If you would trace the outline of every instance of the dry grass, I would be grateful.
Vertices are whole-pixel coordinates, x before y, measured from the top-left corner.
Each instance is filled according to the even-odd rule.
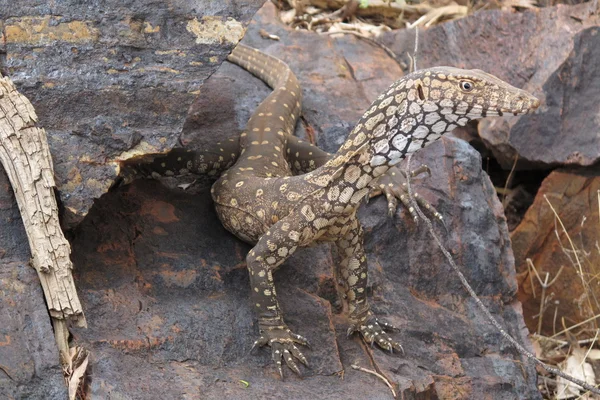
[[[541,289],[539,300],[538,329],[531,337],[536,351],[536,356],[547,363],[556,366],[564,372],[580,378],[597,387],[600,383],[600,376],[596,377],[594,369],[600,367],[600,346],[598,342],[599,335],[600,303],[593,288],[598,286],[598,275],[594,272],[596,268],[588,262],[591,251],[600,254],[600,237],[595,241],[596,245],[594,249],[586,249],[578,246],[571,236],[549,198],[544,195],[547,204],[556,219],[554,231],[557,243],[569,261],[568,265],[561,267],[555,275],[541,274],[531,260],[527,260],[531,281],[535,277]],[[563,268],[573,270],[581,281],[584,293],[577,299],[581,315],[590,316],[583,321],[567,326],[564,316],[558,315],[558,309],[552,298],[552,294],[547,294],[560,278]],[[540,381],[540,388],[545,399],[598,399],[588,393],[580,392],[578,388],[558,379],[554,379],[541,374]],[[551,336],[541,335],[541,329],[544,318],[552,318],[553,331]],[[597,194],[599,220],[590,223],[598,223],[600,233],[600,190]],[[589,218],[583,216],[582,225]],[[532,289],[536,286],[531,282]],[[534,289],[533,296],[537,297]]]
[[[280,10],[280,16],[283,22],[297,29],[304,29],[322,33],[333,32],[344,33],[349,31],[357,32],[366,37],[375,37],[383,32],[395,29],[422,27],[428,27],[443,22],[462,18],[478,10],[487,9],[521,10],[542,7],[553,6],[559,3],[570,4],[582,3],[584,0],[497,0],[493,1],[475,0],[427,0],[423,1],[399,0],[271,0]]]

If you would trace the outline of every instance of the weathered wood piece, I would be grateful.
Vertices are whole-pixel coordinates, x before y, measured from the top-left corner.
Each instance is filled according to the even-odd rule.
[[[36,126],[37,116],[33,107],[27,98],[19,93],[10,79],[6,77],[0,77],[0,161],[5,169],[12,185],[28,238],[32,256],[31,263],[38,273],[55,330],[55,336],[61,353],[68,349],[66,330],[66,322],[70,321],[81,327],[85,327],[86,323],[81,304],[77,295],[72,275],[71,248],[61,229],[58,216],[58,209],[54,193],[55,183],[53,173],[53,165],[44,129]]]

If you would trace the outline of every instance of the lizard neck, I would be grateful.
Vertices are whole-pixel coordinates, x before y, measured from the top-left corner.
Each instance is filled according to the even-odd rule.
[[[407,155],[425,147],[460,125],[465,125],[469,119],[461,116],[461,110],[445,107],[443,99],[430,99],[427,87],[419,74],[411,74],[397,81],[384,93],[375,100],[361,118],[345,142],[330,161],[314,173],[329,178],[327,185],[333,198],[340,194],[336,201],[356,208],[369,192],[369,183],[383,174],[392,166],[403,160]]]

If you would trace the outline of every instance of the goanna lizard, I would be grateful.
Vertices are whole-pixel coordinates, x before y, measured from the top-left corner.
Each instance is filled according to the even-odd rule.
[[[246,257],[250,278],[252,305],[258,315],[260,336],[253,346],[271,346],[273,362],[283,378],[282,361],[295,372],[300,373],[296,360],[309,365],[298,345],[307,345],[307,339],[291,331],[285,322],[278,301],[272,272],[298,249],[314,243],[333,242],[340,257],[335,276],[342,282],[348,303],[349,333],[358,332],[364,341],[390,351],[401,350],[401,346],[386,332],[396,328],[374,316],[367,299],[367,261],[363,244],[363,230],[355,213],[378,179],[389,178],[390,169],[409,154],[427,146],[455,128],[482,117],[530,113],[540,105],[539,99],[481,70],[466,70],[450,67],[437,67],[416,71],[396,81],[371,104],[338,151],[331,155],[294,137],[293,132],[301,110],[301,90],[297,79],[285,62],[240,44],[227,59],[257,76],[273,88],[273,92],[258,106],[240,136],[218,144],[216,148],[203,151],[176,149],[148,164],[125,168],[123,174],[128,181],[135,175],[176,175],[188,172],[220,176],[210,190],[218,215],[226,229],[241,239],[254,245]],[[389,191],[387,182],[384,187],[392,208],[396,196],[403,197],[396,189]]]

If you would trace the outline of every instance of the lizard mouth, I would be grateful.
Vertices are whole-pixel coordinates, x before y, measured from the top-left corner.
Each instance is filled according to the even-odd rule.
[[[519,102],[521,107],[509,108],[501,108],[497,110],[498,115],[501,116],[504,114],[512,114],[516,116],[521,115],[533,113],[540,105],[540,100],[537,98],[532,96],[528,96]]]
[[[517,104],[512,107],[485,108],[481,106],[475,106],[469,111],[468,115],[475,118],[494,116],[502,116],[512,114],[516,116],[520,115],[531,114],[540,106],[540,100],[532,96],[528,95],[528,96],[517,102]]]
[[[512,107],[502,107],[495,109],[490,109],[485,112],[485,116],[502,116],[506,114],[512,114],[516,116],[521,115],[530,114],[534,112],[540,105],[540,100],[532,96],[531,97],[521,102],[518,106]]]

